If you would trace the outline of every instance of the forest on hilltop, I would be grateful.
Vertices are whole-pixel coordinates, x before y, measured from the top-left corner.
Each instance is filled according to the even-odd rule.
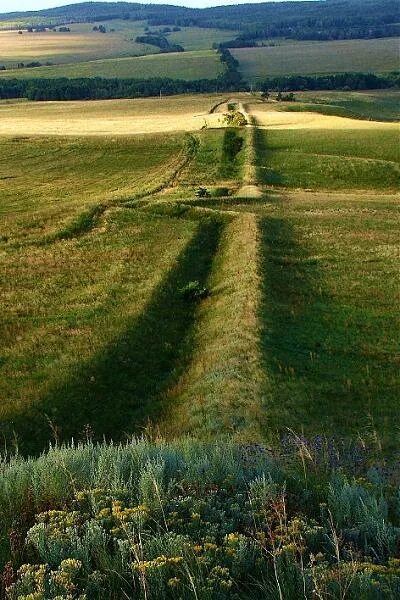
[[[43,24],[58,25],[62,23],[81,21],[102,21],[115,19],[138,20],[147,20],[150,26],[165,25],[211,27],[237,31],[239,38],[244,40],[283,37],[295,39],[344,39],[394,36],[399,33],[399,14],[398,5],[395,0],[318,0],[320,1],[284,2],[233,5],[198,9],[168,5],[161,5],[120,2],[88,2],[32,12],[14,12],[0,15],[0,20],[7,20],[13,18],[43,18]]]

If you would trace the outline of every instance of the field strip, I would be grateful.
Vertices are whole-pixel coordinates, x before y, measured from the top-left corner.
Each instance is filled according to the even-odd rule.
[[[220,122],[220,117],[219,113],[211,114],[207,113],[195,114],[191,112],[181,113],[170,113],[145,115],[139,114],[113,115],[111,105],[109,116],[100,118],[94,113],[86,112],[79,116],[72,116],[65,120],[64,116],[47,115],[45,111],[37,111],[31,110],[24,114],[10,114],[0,111],[0,135],[12,136],[31,135],[54,136],[95,136],[118,135],[125,136],[152,133],[163,133],[181,131],[187,132],[200,130],[205,126],[214,128],[223,126]]]
[[[388,129],[400,131],[399,124],[386,122],[361,120],[344,117],[326,115],[310,112],[298,112],[275,110],[274,109],[263,111],[255,109],[252,113],[256,119],[260,128],[283,129]]]
[[[193,357],[188,369],[175,386],[169,390],[166,405],[168,413],[160,427],[170,436],[193,432],[200,437],[225,433],[234,433],[243,438],[260,439],[260,425],[262,418],[261,392],[263,376],[260,366],[257,313],[261,299],[261,292],[258,270],[258,227],[255,215],[245,213],[233,219],[226,225],[208,284],[211,294],[200,306],[197,316],[197,324],[194,335],[194,346]]]

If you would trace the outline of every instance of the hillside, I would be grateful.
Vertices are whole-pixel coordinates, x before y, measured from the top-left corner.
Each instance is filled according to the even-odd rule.
[[[193,9],[175,6],[121,2],[87,2],[34,12],[0,14],[0,600],[396,600],[400,598],[399,257],[400,91],[398,6],[391,0],[302,0]]]
[[[360,37],[377,37],[398,34],[398,8],[395,0],[329,0],[312,2],[246,4],[202,9],[192,9],[167,5],[157,5],[120,2],[101,3],[91,2],[26,13],[17,12],[0,15],[0,20],[20,23],[39,22],[43,24],[83,21],[102,21],[114,19],[139,20],[147,20],[150,26],[170,25],[183,26],[214,27],[235,30],[245,38],[288,37],[296,39],[336,39]]]

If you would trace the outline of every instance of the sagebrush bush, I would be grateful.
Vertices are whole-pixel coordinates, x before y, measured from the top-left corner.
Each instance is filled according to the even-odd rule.
[[[142,439],[120,445],[87,443],[73,447],[54,448],[35,460],[9,459],[1,464],[0,493],[1,532],[5,565],[2,579],[5,599],[14,600],[91,600],[127,598],[166,599],[172,598],[227,599],[252,599],[343,598],[372,600],[397,597],[400,592],[400,561],[396,557],[400,541],[396,503],[399,494],[392,484],[372,481],[367,467],[363,476],[346,473],[340,464],[332,468],[311,454],[285,451],[285,455],[273,454],[261,445],[235,443],[229,440],[205,444],[187,438],[175,443],[153,442]]]

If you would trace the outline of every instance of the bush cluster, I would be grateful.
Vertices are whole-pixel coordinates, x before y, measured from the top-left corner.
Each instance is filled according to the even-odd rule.
[[[225,599],[276,598],[348,598],[352,600],[373,600],[400,597],[400,561],[397,556],[400,539],[400,496],[394,484],[395,478],[380,467],[368,466],[369,460],[362,447],[353,446],[340,451],[334,443],[316,439],[310,442],[294,437],[285,441],[279,454],[273,454],[262,445],[235,443],[229,440],[207,444],[187,439],[171,444],[135,440],[122,446],[85,444],[77,447],[53,449],[36,460],[4,462],[1,468],[0,493],[1,535],[9,540],[2,580],[5,597],[10,600],[84,600],[128,598],[166,599],[173,598]]]

